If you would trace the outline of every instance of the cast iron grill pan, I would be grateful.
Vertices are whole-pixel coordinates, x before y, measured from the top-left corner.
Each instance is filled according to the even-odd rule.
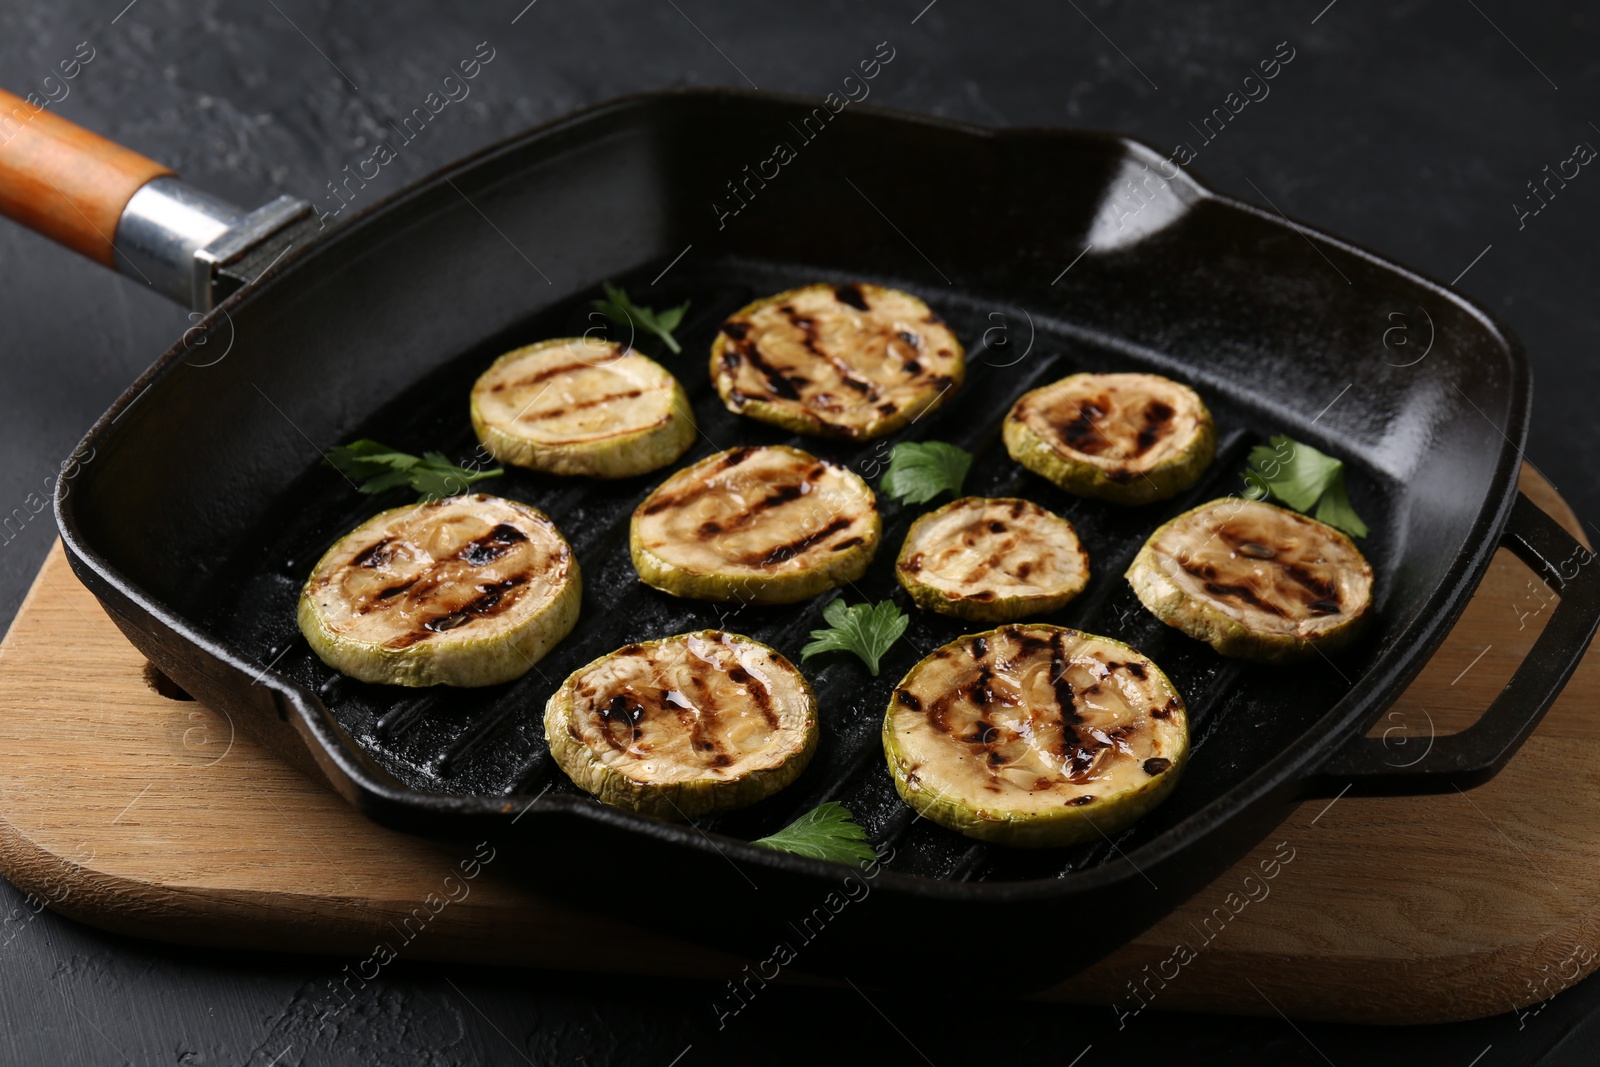
[[[1026,916],[1057,915],[1048,950],[1008,964],[1016,984],[1046,983],[1110,950],[1228,867],[1308,793],[1454,790],[1489,778],[1533,726],[1581,655],[1600,611],[1593,567],[1560,573],[1576,544],[1514,492],[1529,395],[1521,349],[1488,316],[1441,288],[1341,242],[1208,193],[1180,174],[1148,196],[1127,199],[1160,157],[1131,141],[1094,133],[983,130],[852,107],[729,218],[728,183],[812,104],[764,93],[668,93],[607,105],[495,147],[386,201],[232,298],[204,324],[226,359],[175,347],[89,434],[94,460],[58,492],[58,515],[72,564],[137,646],[181,685],[327,780],[374,819],[438,836],[499,835],[527,874],[616,921],[652,923],[758,954],[841,885],[842,868],[746,845],[824,800],[842,800],[890,858],[806,953],[805,968],[893,979],[913,960],[983,962]],[[967,493],[1024,496],[1072,519],[1092,560],[1084,595],[1049,620],[1126,641],[1160,664],[1186,697],[1194,755],[1173,797],[1114,841],[1030,852],[978,844],[918,819],[894,796],[877,737],[890,690],[919,655],[975,627],[920,612],[875,679],[842,655],[807,663],[825,727],[816,758],[796,784],[757,806],[679,826],[606,809],[576,791],[550,761],[540,725],[544,700],[571,670],[626,643],[710,626],[748,634],[796,659],[830,595],[788,608],[729,607],[668,597],[638,583],[626,550],[628,514],[667,471],[609,484],[514,471],[478,488],[532,503],[550,514],[573,544],[585,574],[583,613],[574,632],[522,680],[488,689],[411,691],[344,680],[314,658],[294,627],[295,596],[316,559],[339,535],[408,494],[366,498],[319,462],[318,450],[359,437],[469,459],[468,388],[492,359],[510,347],[593,327],[587,303],[609,277],[655,308],[693,300],[680,358],[653,350],[689,390],[703,435],[681,464],[736,444],[793,443],[878,480],[894,441],[952,440],[976,454]],[[1362,545],[1376,571],[1375,626],[1348,654],[1281,669],[1227,661],[1144,613],[1120,575],[1148,532],[1186,507],[1237,490],[1246,452],[1279,431],[1345,458],[1353,501],[1374,532]],[[969,380],[947,405],[885,441],[854,445],[796,438],[726,412],[707,383],[707,348],[725,315],[759,295],[815,281],[873,281],[917,292],[951,325],[969,352]],[[1128,370],[1163,372],[1197,387],[1218,419],[1219,455],[1202,482],[1175,500],[1128,510],[1068,496],[1009,461],[999,441],[1000,418],[1020,393],[1070,372]],[[1564,593],[1539,645],[1480,725],[1401,768],[1360,737],[1442,640],[1503,538]],[[880,497],[886,530],[876,563],[846,598],[905,601],[891,563],[916,509]],[[1436,336],[1429,363],[1399,367],[1381,342],[1395,309],[1428,321]],[[675,908],[636,908],[638,887],[670,887]]]

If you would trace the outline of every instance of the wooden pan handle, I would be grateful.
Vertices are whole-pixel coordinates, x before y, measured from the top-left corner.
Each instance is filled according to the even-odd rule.
[[[113,242],[123,210],[135,192],[153,178],[173,174],[169,169],[0,89],[0,213],[107,267],[115,267]]]

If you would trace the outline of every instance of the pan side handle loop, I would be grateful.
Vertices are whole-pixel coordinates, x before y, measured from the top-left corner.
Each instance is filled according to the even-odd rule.
[[[1535,728],[1579,664],[1600,623],[1600,560],[1524,494],[1519,493],[1501,541],[1560,595],[1559,603],[1542,633],[1506,685],[1476,723],[1459,733],[1435,737],[1424,756],[1399,758],[1382,737],[1358,737],[1336,752],[1318,772],[1316,792],[1378,796],[1427,794],[1469,789],[1493,778]]]

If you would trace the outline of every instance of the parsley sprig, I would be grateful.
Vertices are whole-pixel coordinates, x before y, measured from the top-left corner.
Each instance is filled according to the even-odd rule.
[[[874,606],[869,603],[847,605],[842,597],[831,601],[824,609],[824,619],[830,624],[829,628],[811,631],[813,640],[802,649],[802,662],[807,661],[816,655],[833,651],[848,651],[859,657],[874,677],[878,676],[880,659],[908,628],[910,620],[888,599]]]
[[[1343,462],[1284,435],[1274,435],[1269,444],[1255,447],[1249,455],[1249,465],[1243,473],[1247,497],[1258,500],[1273,498],[1298,512],[1313,514],[1315,518],[1354,537],[1365,538],[1370,530],[1349,502]]]
[[[681,354],[681,347],[672,333],[679,326],[691,302],[686,300],[682,305],[658,313],[651,308],[634,304],[625,290],[606,282],[602,285],[607,298],[591,302],[593,306],[612,322],[624,327],[640,329],[661,339],[674,354]]]
[[[754,845],[835,862],[858,864],[870,863],[877,859],[876,853],[866,840],[866,832],[853,821],[850,812],[841,803],[829,801],[806,813],[775,834],[753,841]]]
[[[441,452],[427,451],[421,457],[397,451],[370,439],[363,439],[328,450],[326,459],[329,464],[355,482],[360,493],[374,494],[407,484],[426,500],[450,496],[460,493],[471,483],[503,475],[503,469],[474,470],[454,465]]]
[[[880,484],[884,491],[904,502],[918,504],[928,502],[947,489],[954,497],[959,495],[973,458],[971,454],[954,445],[936,441],[921,443],[904,443],[896,445],[891,453],[889,467]]]

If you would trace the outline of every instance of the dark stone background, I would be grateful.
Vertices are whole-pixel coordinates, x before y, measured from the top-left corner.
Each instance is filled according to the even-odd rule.
[[[1218,189],[1281,208],[1449,282],[1485,252],[1459,284],[1519,333],[1535,363],[1535,420],[1529,453],[1588,521],[1600,519],[1600,424],[1592,410],[1600,310],[1592,299],[1600,177],[1582,173],[1521,230],[1511,203],[1582,140],[1600,144],[1598,10],[1575,1],[1526,7],[1499,0],[1412,2],[1211,0],[1201,3],[978,4],[965,0],[763,5],[714,0],[452,4],[404,0],[370,8],[319,1],[19,0],[0,8],[0,86],[26,94],[87,39],[96,51],[57,111],[174,167],[195,184],[250,207],[284,191],[314,199],[483,40],[497,51],[466,102],[452,106],[361,195],[372,200],[480,146],[612,95],[667,86],[726,83],[821,95],[887,39],[898,57],[872,85],[871,102],[994,125],[1078,125],[1124,131],[1169,151],[1286,39],[1297,58],[1198,158],[1191,169]],[[1084,1067],[1143,1053],[1206,1064],[1406,1062],[1487,1066],[1600,1061],[1600,979],[1555,998],[1536,1016],[1401,1031],[1149,1013],[1118,1034],[1111,1010],[1023,1006],[1008,994],[1002,946],[989,975],[910,976],[904,993],[875,995],[877,1010],[854,992],[772,989],[718,1033],[706,985],[397,963],[337,1028],[319,1032],[308,1007],[328,961],[165,948],[104,934],[46,914],[0,937],[0,1063],[341,1064],[835,1062],[1069,1064],[1089,1044]],[[90,422],[188,323],[182,310],[11,225],[0,226],[0,515],[28,505]],[[0,546],[0,624],[9,621],[54,536],[47,510]],[[0,882],[0,916],[21,904],[20,893]]]

